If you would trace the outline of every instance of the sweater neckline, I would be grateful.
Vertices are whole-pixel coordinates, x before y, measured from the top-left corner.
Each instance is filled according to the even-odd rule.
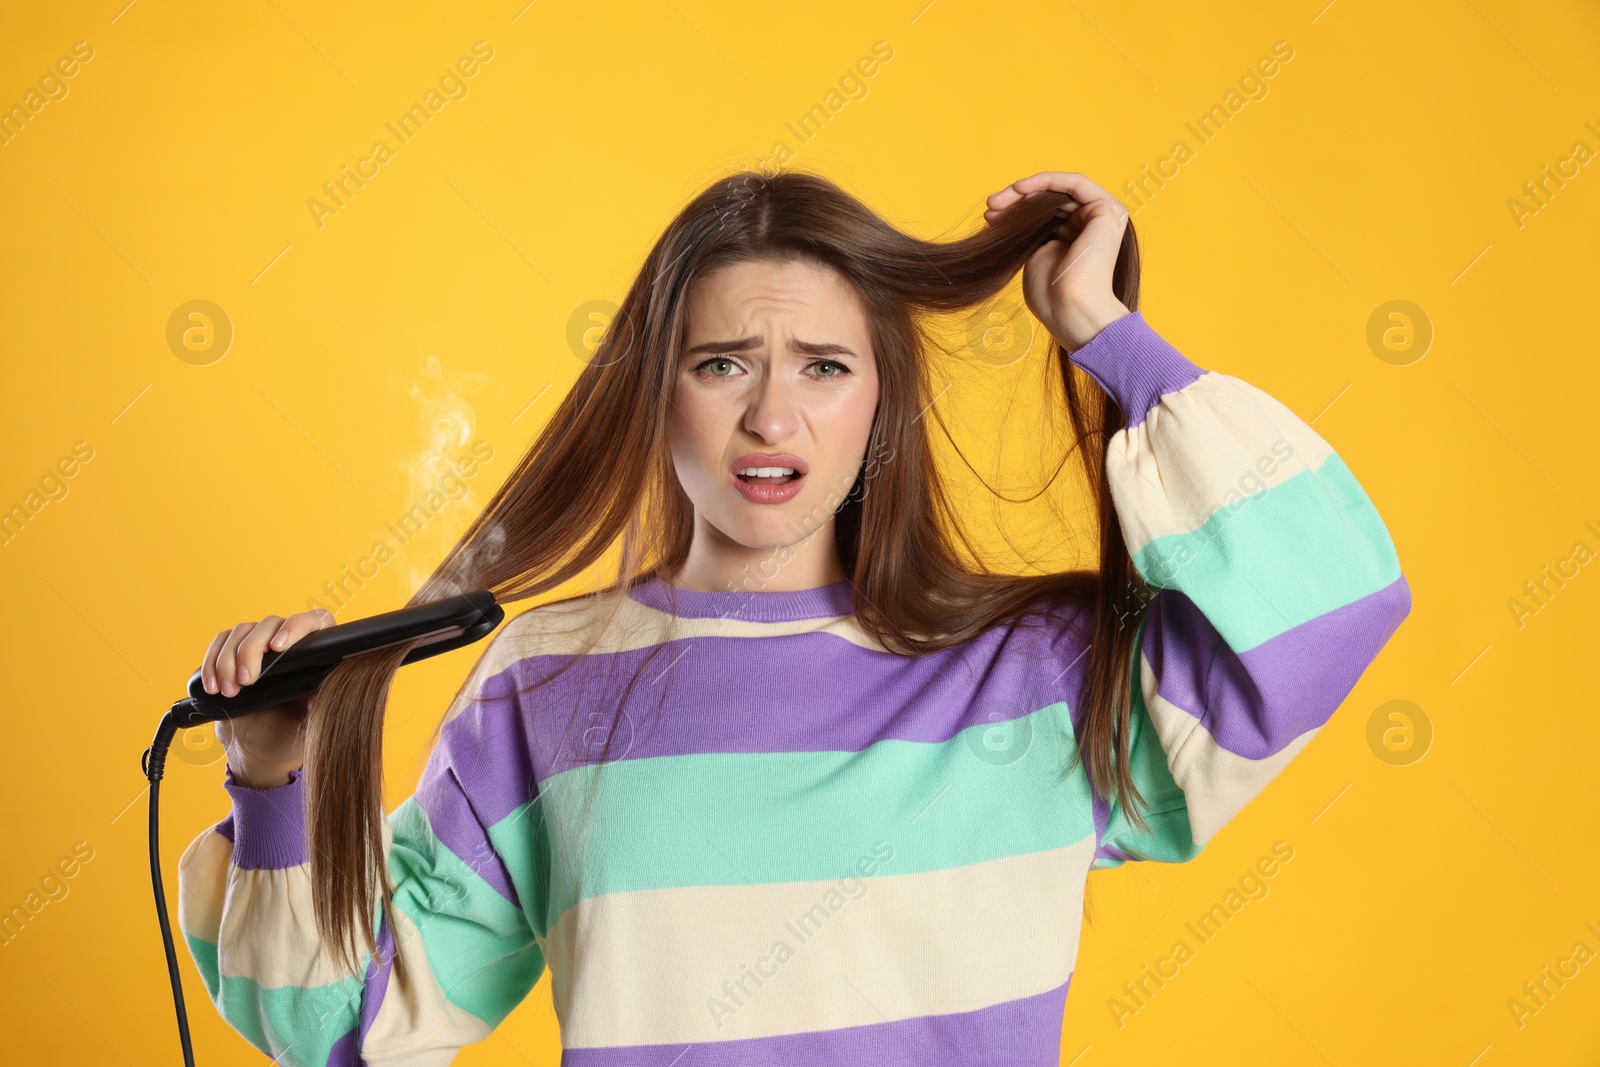
[[[811,589],[792,591],[696,591],[670,585],[658,576],[629,587],[627,595],[635,601],[682,618],[727,618],[756,622],[782,622],[849,615],[853,613],[853,585],[848,579]]]

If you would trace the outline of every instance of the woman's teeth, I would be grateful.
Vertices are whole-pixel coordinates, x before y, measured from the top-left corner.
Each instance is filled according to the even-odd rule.
[[[758,484],[783,484],[799,476],[794,469],[783,467],[746,467],[737,472],[742,479]]]

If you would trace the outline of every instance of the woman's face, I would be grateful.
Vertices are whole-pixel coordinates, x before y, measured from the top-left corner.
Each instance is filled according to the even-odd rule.
[[[793,544],[825,528],[831,556],[832,516],[854,483],[864,459],[878,398],[878,379],[865,314],[852,287],[837,272],[807,263],[759,260],[723,267],[699,278],[689,292],[687,334],[676,376],[668,430],[675,471],[696,512],[696,539],[712,538],[712,554],[731,564],[754,563],[779,546]],[[793,476],[739,476],[739,470],[784,466],[798,472]],[[697,544],[691,555],[702,554],[706,546]]]

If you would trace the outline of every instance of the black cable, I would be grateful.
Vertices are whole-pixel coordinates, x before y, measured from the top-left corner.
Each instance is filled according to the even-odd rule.
[[[159,789],[168,750],[178,728],[174,711],[168,711],[160,723],[154,740],[141,756],[141,766],[150,784],[148,842],[152,885],[172,989],[180,1040],[186,1067],[195,1067],[176,951],[167,911],[160,862],[158,822]]]

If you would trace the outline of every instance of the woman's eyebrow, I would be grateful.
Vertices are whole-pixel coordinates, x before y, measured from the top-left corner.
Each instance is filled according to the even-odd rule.
[[[688,356],[703,352],[714,355],[726,354],[745,351],[763,345],[763,338],[753,336],[737,340],[705,342],[688,349],[684,354]],[[800,354],[817,355],[838,355],[857,356],[854,351],[842,345],[823,342],[808,342],[790,338],[788,342],[789,350]]]

